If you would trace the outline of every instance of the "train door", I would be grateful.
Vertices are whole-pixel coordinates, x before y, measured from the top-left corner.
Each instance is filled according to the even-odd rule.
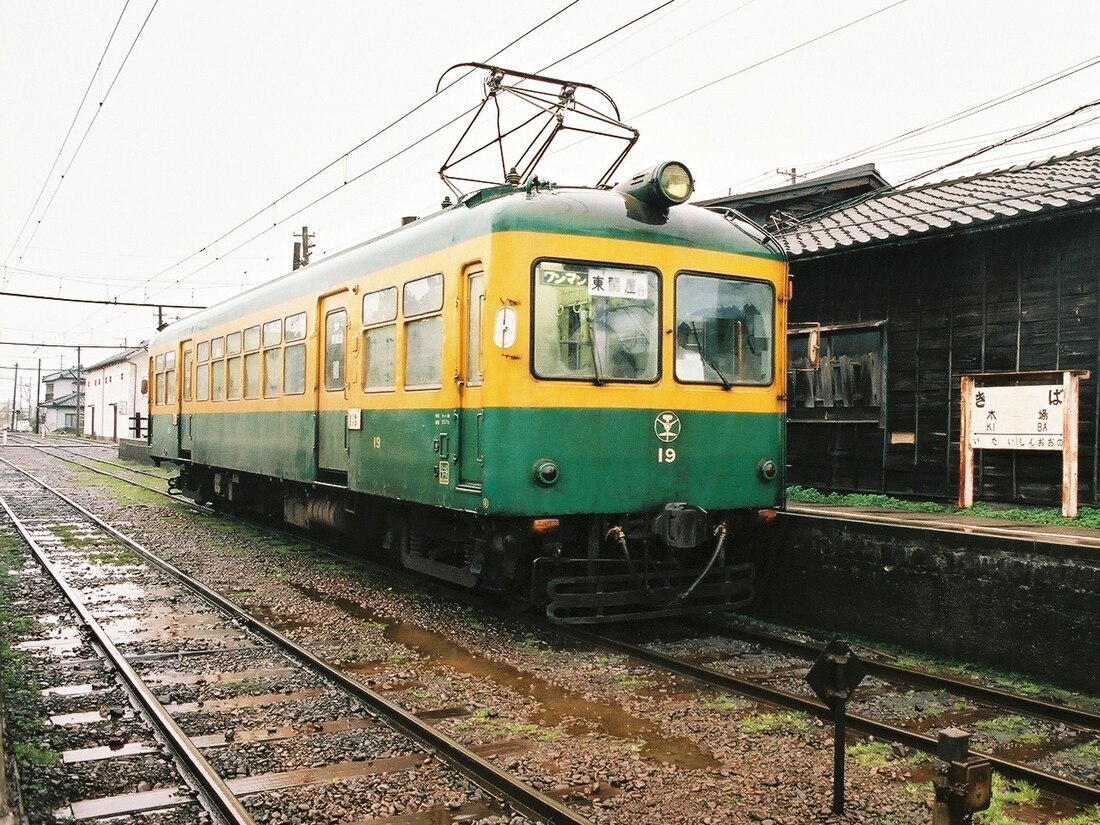
[[[180,358],[179,377],[180,389],[178,397],[178,444],[180,457],[190,457],[193,444],[194,396],[193,391],[194,354],[193,342],[190,338],[182,342],[180,349]]]
[[[322,298],[319,317],[320,367],[317,383],[317,462],[319,479],[346,484],[349,451],[347,422],[348,402],[348,365],[349,293],[343,292]]]
[[[456,489],[481,493],[484,459],[482,452],[482,428],[484,412],[482,408],[484,318],[485,314],[485,276],[480,264],[467,268],[462,281],[462,344],[458,374],[460,390],[458,464],[458,481]]]

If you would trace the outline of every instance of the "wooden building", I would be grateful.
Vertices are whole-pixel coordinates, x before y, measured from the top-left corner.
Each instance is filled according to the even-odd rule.
[[[790,254],[795,293],[790,312],[792,332],[788,418],[790,482],[828,490],[872,492],[950,500],[958,493],[960,376],[972,373],[1081,369],[1092,373],[1081,385],[1079,487],[1081,504],[1100,504],[1100,213],[1100,151],[1099,147],[1044,161],[906,189],[879,189],[786,222],[778,205],[780,231]],[[1051,504],[1061,501],[1061,452],[983,451],[977,453],[976,494],[980,500]],[[814,368],[806,357],[808,329],[820,324],[821,357]],[[798,184],[803,192],[813,191],[813,180]],[[736,197],[712,205],[738,206]]]

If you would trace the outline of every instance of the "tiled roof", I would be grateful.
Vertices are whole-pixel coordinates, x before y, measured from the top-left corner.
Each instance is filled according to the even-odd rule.
[[[876,243],[975,226],[1002,222],[1060,210],[1100,205],[1100,146],[1063,156],[944,182],[923,185],[903,190],[883,190],[836,209],[782,229],[780,236],[792,257],[809,256]]]
[[[44,408],[47,407],[52,408],[77,407],[77,393],[73,392],[62,396],[56,397],[49,401],[43,401],[39,406]]]

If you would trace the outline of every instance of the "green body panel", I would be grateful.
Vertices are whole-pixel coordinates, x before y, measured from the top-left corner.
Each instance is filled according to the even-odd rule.
[[[777,414],[719,413],[675,410],[680,422],[679,437],[667,443],[656,438],[655,421],[661,410],[597,408],[581,409],[507,409],[487,409],[484,430],[485,471],[484,494],[490,501],[490,512],[521,515],[654,511],[669,502],[685,502],[709,509],[761,508],[779,505],[782,496],[778,479],[764,483],[756,470],[761,459],[771,459],[781,468],[786,457],[782,451],[783,417]],[[537,459],[553,459],[559,469],[559,479],[550,487],[540,487],[533,482],[533,468]],[[659,451],[675,450],[673,461],[659,460]]]
[[[681,424],[676,439],[666,443],[655,436],[655,420],[661,409],[555,409],[491,408],[483,410],[362,411],[362,430],[347,432],[348,487],[355,491],[389,498],[488,514],[525,516],[654,511],[669,502],[686,502],[708,509],[764,508],[781,504],[782,478],[763,482],[756,468],[763,458],[783,468],[783,415],[676,411]],[[315,436],[318,425],[312,412],[196,416],[190,424],[195,463],[309,483],[316,479]],[[157,417],[153,424],[153,456],[174,458],[177,435],[169,417]],[[551,487],[537,486],[532,477],[536,460],[554,459],[561,475]],[[343,411],[324,413],[331,419],[322,430],[333,433],[331,450],[343,452]],[[480,450],[474,421],[459,434],[460,414],[472,419],[482,412]],[[474,467],[481,474],[482,488],[468,483]],[[471,470],[460,474],[463,463]]]

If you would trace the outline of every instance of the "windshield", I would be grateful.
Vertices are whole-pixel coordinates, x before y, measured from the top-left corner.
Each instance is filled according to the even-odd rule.
[[[658,378],[659,325],[659,280],[656,272],[602,264],[543,261],[536,265],[534,275],[534,371],[538,377],[579,380],[652,382]]]
[[[773,381],[773,316],[774,292],[772,284],[721,276],[681,273],[676,280],[676,378],[682,382],[718,384],[728,387],[735,385],[767,385]]]

